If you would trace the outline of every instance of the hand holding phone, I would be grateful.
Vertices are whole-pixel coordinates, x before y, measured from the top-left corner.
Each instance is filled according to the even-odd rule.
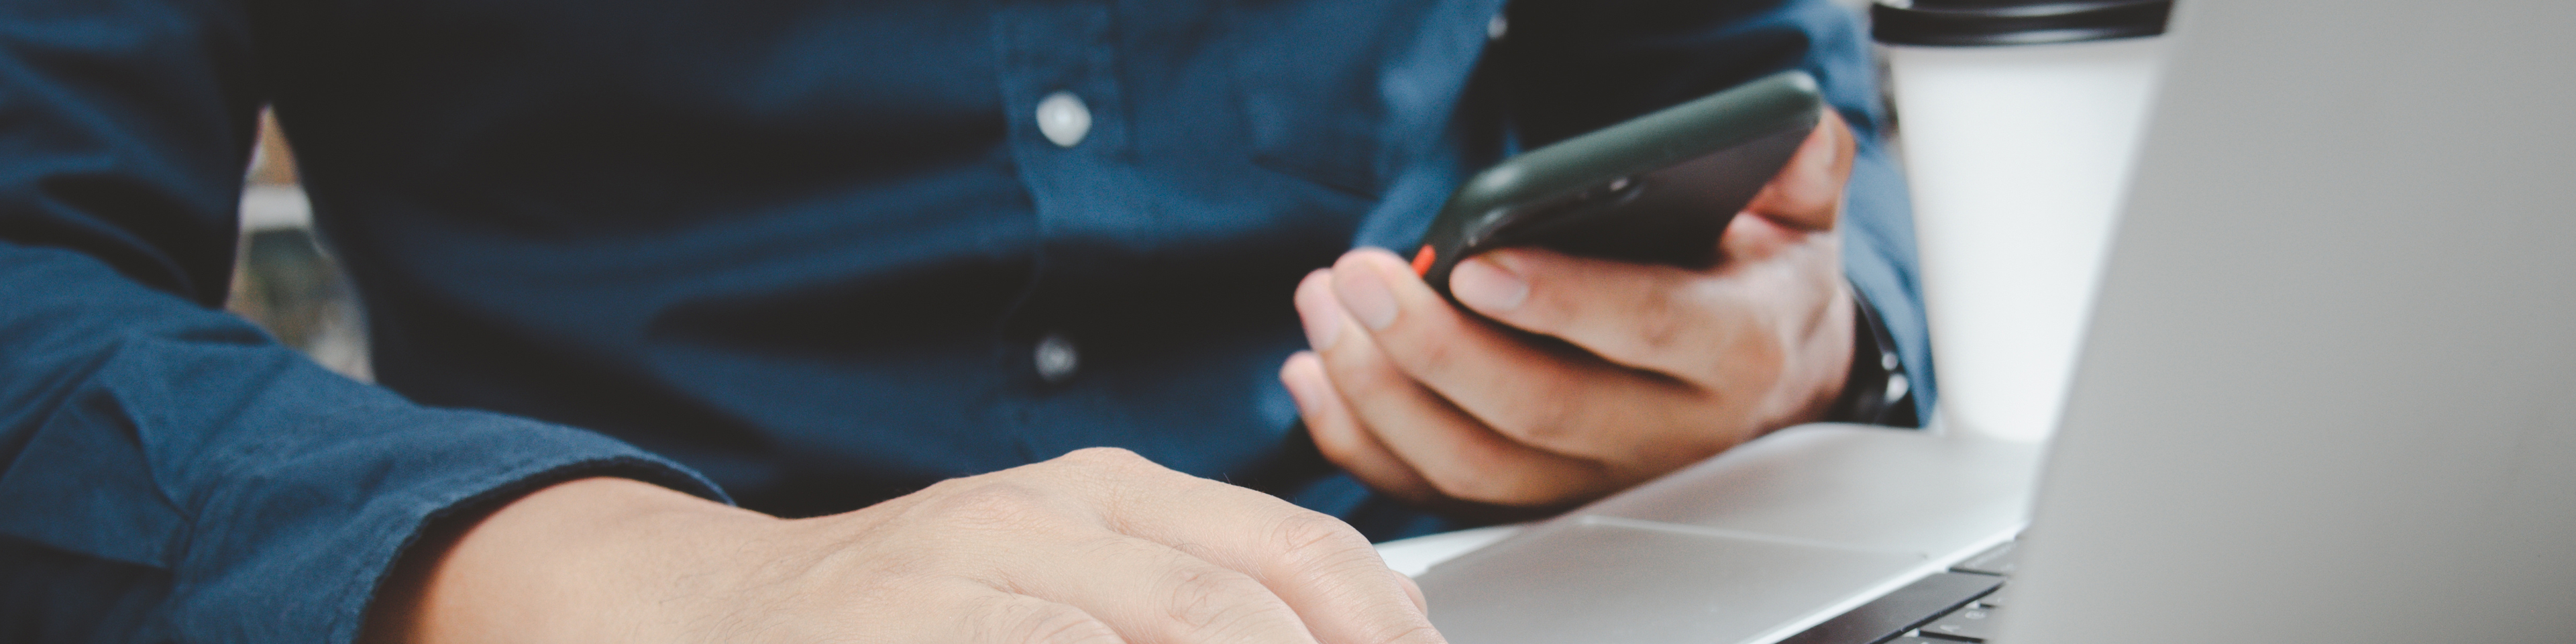
[[[1697,105],[1751,102],[1713,111],[1733,117],[1677,120],[1735,125],[1689,129],[1709,138],[1640,136],[1626,124],[1595,135],[1668,143],[1662,149],[1585,136],[1514,158],[1461,190],[1413,258],[1378,248],[1357,249],[1302,281],[1294,298],[1313,350],[1289,357],[1281,372],[1320,455],[1372,487],[1416,503],[1468,502],[1469,507],[1559,508],[1632,485],[1776,428],[1813,420],[1831,406],[1850,366],[1855,303],[1844,278],[1837,226],[1858,143],[1848,128],[1813,99],[1813,84],[1796,77],[1757,80],[1769,88]]]
[[[1823,102],[1815,79],[1803,71],[1790,70],[1519,155],[1474,176],[1452,195],[1413,254],[1412,269],[1444,296],[1449,296],[1449,273],[1463,259],[1497,247],[1534,245],[1582,256],[1700,268],[1717,262],[1717,240],[1735,214],[1748,204],[1794,154],[1821,117]]]

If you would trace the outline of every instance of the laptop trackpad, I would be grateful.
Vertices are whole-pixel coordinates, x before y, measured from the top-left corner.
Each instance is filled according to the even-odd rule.
[[[1579,642],[1728,644],[1757,636],[1920,570],[1926,559],[1916,554],[1864,550],[1612,518],[1578,517],[1571,524],[1495,544],[1435,567],[1420,579],[1431,602],[1430,617],[1443,634],[1455,644],[1571,643]]]

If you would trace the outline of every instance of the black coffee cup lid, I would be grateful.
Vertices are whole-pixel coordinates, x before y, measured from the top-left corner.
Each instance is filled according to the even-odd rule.
[[[1889,5],[1890,0],[1881,0],[1871,7],[1873,37],[1881,43],[1908,45],[1963,46],[1991,46],[2077,42],[2158,35],[2164,33],[2173,0],[1915,0]]]

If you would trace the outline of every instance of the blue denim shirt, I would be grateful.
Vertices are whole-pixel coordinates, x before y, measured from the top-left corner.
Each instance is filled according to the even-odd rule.
[[[1917,383],[1930,383],[1903,187],[1873,135],[1883,120],[1862,33],[1848,13],[1819,0],[1727,2],[1519,1],[1500,22],[1501,0],[933,0],[890,2],[643,0],[9,0],[0,7],[0,509],[0,640],[350,641],[379,577],[421,526],[450,511],[576,475],[626,475],[784,515],[842,512],[949,477],[1012,467],[1092,445],[1124,446],[1181,471],[1253,485],[1351,520],[1379,539],[1441,529],[1453,521],[1384,501],[1320,462],[1289,428],[1297,413],[1274,374],[1303,341],[1288,297],[1297,278],[1356,244],[1403,247],[1464,173],[1513,149],[1559,139],[1786,67],[1809,69],[1863,136],[1844,242],[1850,276],[1889,321]],[[369,308],[379,386],[333,376],[219,309],[231,270],[238,191],[260,107],[272,104],[299,153],[319,225],[351,271]],[[1038,128],[1038,103],[1060,93],[1080,103],[1091,124],[1066,146]],[[1035,349],[1051,337],[1057,363],[1041,375]]]

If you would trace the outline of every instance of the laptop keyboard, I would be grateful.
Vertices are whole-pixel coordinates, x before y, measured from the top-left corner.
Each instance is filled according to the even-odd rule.
[[[2009,602],[2008,575],[2014,570],[2016,542],[2007,542],[1960,562],[1948,570],[1927,577],[1782,641],[1782,644],[1953,644],[1983,642],[1990,638],[1996,616]]]

